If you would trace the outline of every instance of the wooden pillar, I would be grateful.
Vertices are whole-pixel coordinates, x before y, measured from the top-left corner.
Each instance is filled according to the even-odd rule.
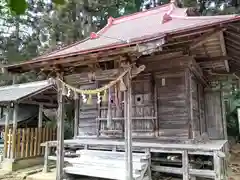
[[[219,156],[217,151],[215,151],[213,155],[213,161],[214,165],[213,163],[214,168],[215,176],[214,180],[220,180],[221,178],[221,167],[222,169],[221,164],[221,160]]]
[[[112,128],[112,111],[111,96],[112,92],[110,91],[113,89],[109,88],[108,95],[108,107],[107,122],[107,128],[110,129]]]
[[[48,168],[49,162],[49,158],[48,160],[49,152],[49,146],[48,142],[46,142],[45,147],[44,159],[44,163],[43,172],[45,173],[49,172],[49,166]]]
[[[39,106],[38,120],[38,128],[42,128],[43,114],[43,106],[41,103]]]
[[[79,127],[79,109],[80,111],[79,106],[79,99],[75,99],[74,102],[74,115],[75,113],[74,120],[74,137],[75,139],[78,135]]]
[[[125,171],[126,179],[128,179],[128,138],[127,140],[128,135],[128,131],[127,127],[128,129],[127,124],[128,124],[127,121],[128,123],[127,116],[127,112],[128,114],[127,109],[128,106],[127,103],[128,105],[127,100],[128,100],[127,95],[127,91],[128,90],[124,91],[124,130],[125,146]]]
[[[182,164],[183,168],[182,166],[183,170],[183,180],[189,180],[189,163],[188,154],[187,150],[184,150],[182,154]]]
[[[9,132],[9,127],[10,111],[10,104],[7,105],[7,110],[5,122],[5,126],[4,137],[4,156],[5,158],[9,158],[8,155],[8,151],[9,149],[8,150],[9,145],[8,147],[9,136],[8,138]]]
[[[131,73],[128,73],[127,78],[127,118],[126,131],[125,142],[127,142],[126,146],[125,147],[127,151],[127,178],[128,180],[132,180],[133,178],[133,174],[132,155],[132,113],[132,95],[131,78]]]
[[[11,159],[14,159],[15,158],[16,150],[16,142],[17,136],[16,138],[17,134],[17,124],[18,108],[18,104],[16,103],[14,103],[13,112],[13,121],[12,136],[12,144],[11,148],[12,146],[11,153]]]
[[[221,110],[222,114],[223,130],[223,136],[225,140],[228,140],[227,127],[226,113],[226,109],[224,101],[224,94],[222,82],[220,86],[221,86],[220,90],[221,88],[221,93],[220,97],[221,101]],[[238,112],[238,109],[237,110]]]
[[[196,122],[194,122],[193,107],[193,93],[192,80],[192,76],[190,72],[189,75],[190,73],[189,80],[189,91],[190,95],[189,93],[190,103],[190,120],[192,133],[192,137],[193,139],[196,138],[197,135],[196,130]]]
[[[156,137],[160,136],[159,135],[159,129],[158,114],[158,96],[157,89],[156,76],[153,76],[153,85],[154,91],[153,89],[154,99],[154,115],[156,119],[154,121],[154,132]]]
[[[63,179],[63,175],[64,159],[64,105],[62,91],[62,87],[59,81],[58,83],[57,81],[58,85],[58,109],[57,116],[58,114],[57,123],[57,159],[57,169],[56,180],[61,180]]]
[[[191,139],[195,137],[194,125],[193,118],[193,111],[192,107],[193,109],[192,94],[192,77],[190,72],[189,69],[186,69],[185,72],[184,77],[185,75],[185,89],[186,103],[187,101],[186,106],[186,108],[188,113],[189,121],[189,134],[188,132],[189,139]]]
[[[38,143],[37,154],[40,155],[41,153],[41,151],[43,151],[40,145],[41,144],[43,139],[42,136],[42,128],[43,114],[43,105],[41,104],[39,104],[38,120]]]

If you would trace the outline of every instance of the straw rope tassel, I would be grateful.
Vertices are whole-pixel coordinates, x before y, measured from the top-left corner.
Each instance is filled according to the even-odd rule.
[[[92,97],[91,93],[88,97],[87,103],[88,105],[92,104]]]

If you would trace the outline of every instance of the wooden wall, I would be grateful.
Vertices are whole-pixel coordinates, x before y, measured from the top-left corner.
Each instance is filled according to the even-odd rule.
[[[205,113],[205,109],[204,94],[204,90],[203,86],[199,81],[194,74],[191,74],[191,90],[192,108],[189,109],[192,109],[192,128],[193,132],[192,136],[193,138],[200,135],[204,132],[206,132],[206,128]]]
[[[222,113],[222,107],[221,96],[221,92],[219,91],[207,91],[206,93],[205,91],[205,96],[206,114],[206,125],[208,134],[211,139],[224,139],[224,125]]]
[[[172,75],[156,74],[155,79],[156,77],[157,95],[158,118],[159,130],[159,137],[169,137],[188,138],[188,117],[188,113],[186,96],[185,91],[185,87],[184,70]]]
[[[147,67],[144,72],[132,80],[132,100],[133,105],[132,110],[133,132],[133,137],[160,137],[172,139],[186,139],[193,138],[206,131],[204,93],[204,86],[201,80],[201,73],[198,68],[192,57],[184,56],[171,57],[171,59],[163,59],[159,56],[153,56],[138,60],[139,64],[143,64]],[[116,89],[111,87],[109,99],[111,99],[110,104],[107,102],[102,102],[99,106],[96,102],[91,105],[82,104],[80,108],[80,120],[79,124],[80,130],[80,134],[88,135],[111,136],[123,136],[124,124],[124,108],[123,93],[118,93],[116,96]],[[110,129],[106,125],[110,117],[112,125]],[[81,88],[92,88],[97,86],[92,84]],[[107,83],[102,81],[97,83],[99,87]],[[110,115],[108,112],[109,106],[111,108]]]

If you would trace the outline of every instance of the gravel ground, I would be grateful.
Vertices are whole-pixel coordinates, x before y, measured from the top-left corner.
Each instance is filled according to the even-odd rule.
[[[42,171],[43,166],[41,165],[37,166],[35,166],[28,168],[16,171],[17,172],[8,173],[0,170],[0,180],[22,180],[26,179],[26,177],[30,174],[31,174]]]

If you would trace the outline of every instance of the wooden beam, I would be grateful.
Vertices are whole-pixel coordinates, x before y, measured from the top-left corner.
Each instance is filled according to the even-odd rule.
[[[217,56],[215,57],[206,57],[198,58],[200,57],[195,57],[195,60],[198,62],[196,63],[203,62],[204,64],[204,61],[222,61],[231,59],[231,57],[227,56]]]
[[[225,56],[227,55],[225,41],[223,33],[223,31],[221,31],[219,32],[220,44],[222,52],[222,55]]]
[[[79,62],[78,66],[80,66],[92,63],[97,61],[98,63],[108,61],[108,59],[114,56],[120,57],[118,56],[133,52],[137,52],[138,48],[136,45],[132,45],[134,46],[120,48],[116,49],[112,49],[107,51],[102,51],[94,53],[85,54],[81,55],[77,55],[69,57],[57,57],[53,59],[44,59],[32,61],[30,61],[15,65],[13,65],[6,67],[5,68],[10,72],[16,73],[21,72],[26,72],[31,70],[35,70],[39,71],[46,70],[41,68],[46,67],[52,68],[60,65],[67,64],[71,67],[73,63],[77,63]],[[93,62],[92,58],[93,59],[95,60]]]
[[[233,46],[229,44],[228,45],[226,45],[230,47],[227,47],[227,51],[231,53],[230,55],[233,56],[240,56],[240,49],[236,48]]]
[[[85,72],[77,73],[65,76],[64,77],[65,81],[69,84],[73,85],[75,84],[77,85],[82,84],[89,83],[89,71],[85,70]],[[95,72],[94,73],[95,77],[95,81],[115,80],[119,74],[119,69],[115,68],[114,69],[98,70]],[[146,66],[143,65],[138,67],[133,67],[132,72],[132,76],[134,77],[138,75],[140,70]]]
[[[32,100],[26,100],[22,102],[24,104],[37,105],[41,104],[45,107],[57,107],[57,103],[53,104],[55,103],[40,102]]]
[[[205,43],[207,40],[216,35],[221,31],[223,30],[220,29],[214,29],[214,30],[203,35],[198,38],[197,38],[189,45],[189,49],[191,50],[195,49]]]
[[[57,122],[57,139],[58,143],[57,148],[57,169],[56,180],[63,180],[63,176],[64,158],[64,104],[62,92],[62,87],[60,84],[60,82],[58,82],[58,106],[57,117],[58,115]]]
[[[172,37],[168,38],[171,39],[183,38],[196,35],[200,35],[204,33],[208,33],[213,31],[216,29],[212,28],[204,28],[206,29],[201,29],[197,30],[195,29],[186,33],[187,32],[177,33],[175,32],[171,34],[168,35]]]
[[[226,48],[225,39],[224,38],[223,31],[221,31],[219,32],[220,40],[220,44],[222,52],[222,55],[225,56],[227,55]],[[228,60],[224,60],[225,67],[227,72],[231,72],[230,71]]]
[[[227,30],[229,31],[225,31],[226,35],[228,36],[226,37],[231,36],[238,41],[240,39],[240,35],[238,33],[231,31]]]
[[[57,104],[57,100],[54,100],[50,98],[50,97],[49,95],[49,99],[44,98],[40,99],[42,98],[31,98],[28,100],[24,100],[26,101],[39,102],[36,104],[40,105],[38,104],[45,104],[43,103],[48,104]]]
[[[227,36],[226,38],[225,36],[226,41],[234,44],[237,46],[240,46],[240,42],[238,40],[234,39],[230,38],[232,37]],[[225,42],[225,44],[226,44],[226,43]]]
[[[230,24],[230,22],[227,26],[227,28],[231,29],[235,31],[240,32],[240,27],[238,26],[233,25],[235,24]]]

